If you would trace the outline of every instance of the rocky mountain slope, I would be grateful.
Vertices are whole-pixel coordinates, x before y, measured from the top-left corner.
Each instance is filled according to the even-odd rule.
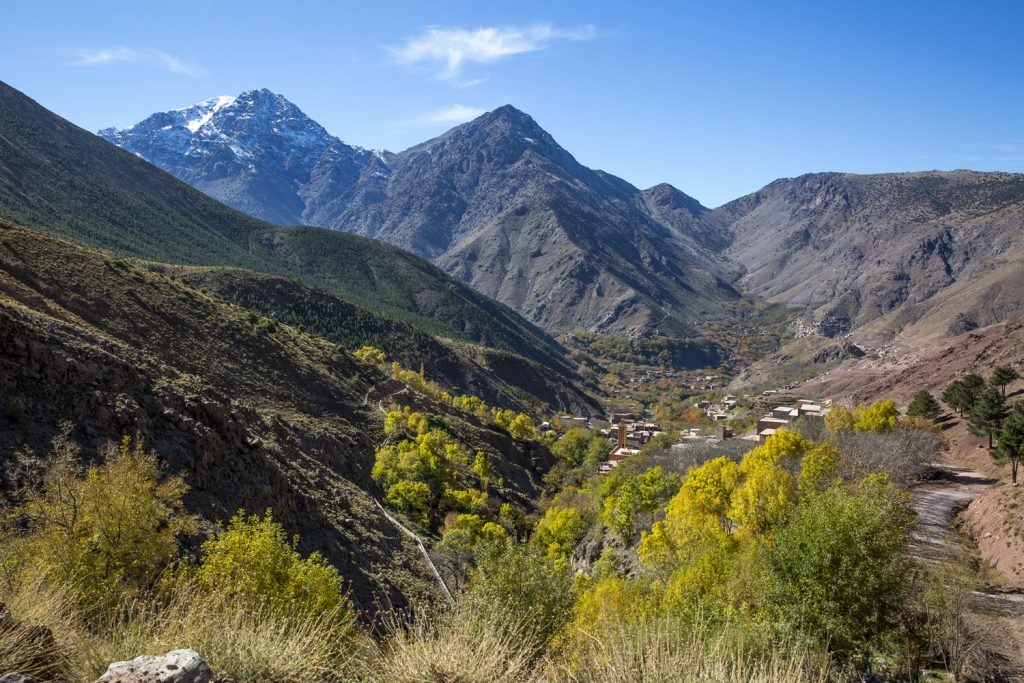
[[[568,387],[579,380],[558,344],[549,336],[507,308],[450,277],[431,264],[397,248],[351,234],[314,228],[286,229],[264,223],[220,204],[134,155],[120,149],[54,115],[11,87],[0,83],[0,216],[72,239],[130,256],[183,264],[236,266],[293,278],[376,312],[405,322],[424,333],[476,343],[515,354],[545,366],[554,380],[566,383],[565,395],[580,392]]]
[[[234,207],[279,223],[304,223],[375,237],[425,256],[477,290],[507,304],[549,331],[583,328],[605,332],[642,332],[656,329],[673,334],[693,334],[705,320],[723,317],[720,306],[739,297],[728,282],[736,269],[715,249],[716,228],[698,218],[708,211],[676,189],[661,185],[645,194],[619,178],[583,167],[529,116],[507,105],[400,154],[366,152],[331,137],[284,99],[264,91],[248,91],[235,99],[213,100],[188,109],[156,115],[126,130],[104,129],[100,134]]]
[[[868,345],[925,343],[1024,313],[1023,281],[1024,175],[964,172],[863,175],[824,173],[779,180],[713,211],[667,184],[640,191],[614,176],[584,168],[527,115],[507,105],[400,154],[373,153],[340,143],[281,97],[250,90],[228,104],[216,99],[182,111],[156,115],[125,131],[103,130],[104,135],[234,206],[278,222],[302,222],[377,237],[434,260],[443,269],[551,331],[582,328],[603,332],[659,332],[686,336],[710,321],[725,319],[736,288],[751,296],[806,309],[805,326],[829,338],[851,333]]]
[[[323,194],[322,188],[353,187],[360,178],[388,177],[388,167],[380,153],[349,145],[334,137],[283,97],[264,89],[246,91],[235,97],[221,96],[182,109],[156,114],[133,126],[119,130],[111,128],[100,131],[99,135],[166,170],[176,177],[250,215],[281,225],[309,224],[307,201]]]
[[[802,389],[810,394],[855,402],[868,402],[890,398],[905,406],[917,391],[925,388],[938,396],[951,380],[969,372],[977,372],[987,377],[993,367],[1007,365],[1019,368],[1024,367],[1024,315],[956,336],[912,351],[887,358],[865,357],[847,360],[836,368],[803,385]]]
[[[711,219],[731,231],[728,253],[747,270],[739,284],[745,292],[776,302],[807,307],[814,330],[829,337],[853,332],[855,338],[875,346],[895,340],[910,347],[1024,314],[1024,296],[1020,295],[1024,262],[1024,175],[957,171],[869,175],[825,173],[780,180],[714,211]]]
[[[0,459],[0,501],[5,501],[46,467],[52,439],[63,434],[81,446],[85,460],[93,459],[103,444],[129,434],[155,449],[171,471],[182,474],[191,488],[185,503],[209,523],[225,520],[240,509],[259,514],[269,507],[289,531],[301,534],[303,553],[318,549],[344,574],[360,607],[373,611],[376,599],[399,606],[411,599],[432,599],[437,589],[417,548],[385,518],[367,494],[375,445],[383,440],[383,419],[376,402],[405,387],[329,342],[266,319],[195,288],[149,264],[124,260],[0,221]],[[474,418],[406,390],[404,400],[443,417],[449,430],[474,450],[483,450],[504,484],[490,495],[527,507],[552,456],[541,445],[517,442]]]
[[[507,105],[395,157],[389,200],[360,211],[355,229],[415,248],[432,252],[437,263],[475,288],[506,303],[549,330],[584,328],[606,332],[638,332],[658,328],[670,334],[694,333],[705,320],[722,317],[721,304],[739,297],[725,279],[727,270],[689,245],[687,233],[656,221],[642,192],[616,177],[581,166],[526,114]],[[451,200],[431,206],[431,198],[446,195]]]

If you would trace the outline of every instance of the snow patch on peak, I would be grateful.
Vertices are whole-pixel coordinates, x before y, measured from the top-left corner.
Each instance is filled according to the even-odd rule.
[[[237,98],[230,96],[219,96],[202,102],[180,111],[184,111],[194,116],[184,123],[190,132],[195,133],[212,118],[215,113],[224,107],[234,103]]]

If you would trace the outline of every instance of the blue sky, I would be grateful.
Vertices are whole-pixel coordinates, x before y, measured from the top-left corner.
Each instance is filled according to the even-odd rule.
[[[77,124],[91,130],[134,123],[149,114],[255,86],[283,94],[338,137],[355,144],[397,151],[440,133],[475,113],[509,103],[529,113],[583,164],[613,173],[643,188],[666,180],[711,207],[755,190],[774,179],[815,171],[873,172],[963,168],[1024,171],[1024,2],[734,2],[447,2],[234,2],[211,0],[136,0],[132,2],[52,2],[37,0],[4,6],[5,39],[0,45],[0,78]]]

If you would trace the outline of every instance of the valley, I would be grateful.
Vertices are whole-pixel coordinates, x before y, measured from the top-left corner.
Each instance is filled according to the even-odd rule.
[[[664,182],[645,189],[581,164],[529,115],[506,104],[398,153],[349,145],[267,88],[214,98],[93,135],[0,82],[0,631],[0,675],[16,669],[34,681],[93,681],[116,659],[189,647],[208,670],[237,681],[672,681],[684,658],[696,681],[1019,680],[1024,664],[1013,644],[980,624],[1003,623],[1014,638],[1023,564],[1016,465],[1024,454],[1024,300],[1017,285],[1024,265],[1024,174],[964,171],[879,174],[815,173],[781,180],[713,209]],[[956,467],[990,477],[957,489]]]

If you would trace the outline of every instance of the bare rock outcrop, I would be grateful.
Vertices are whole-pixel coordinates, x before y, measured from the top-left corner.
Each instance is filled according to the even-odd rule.
[[[161,657],[148,655],[137,657],[131,660],[112,663],[105,674],[98,679],[95,683],[209,683],[214,680],[213,671],[196,651],[189,649],[182,649],[172,651]]]

